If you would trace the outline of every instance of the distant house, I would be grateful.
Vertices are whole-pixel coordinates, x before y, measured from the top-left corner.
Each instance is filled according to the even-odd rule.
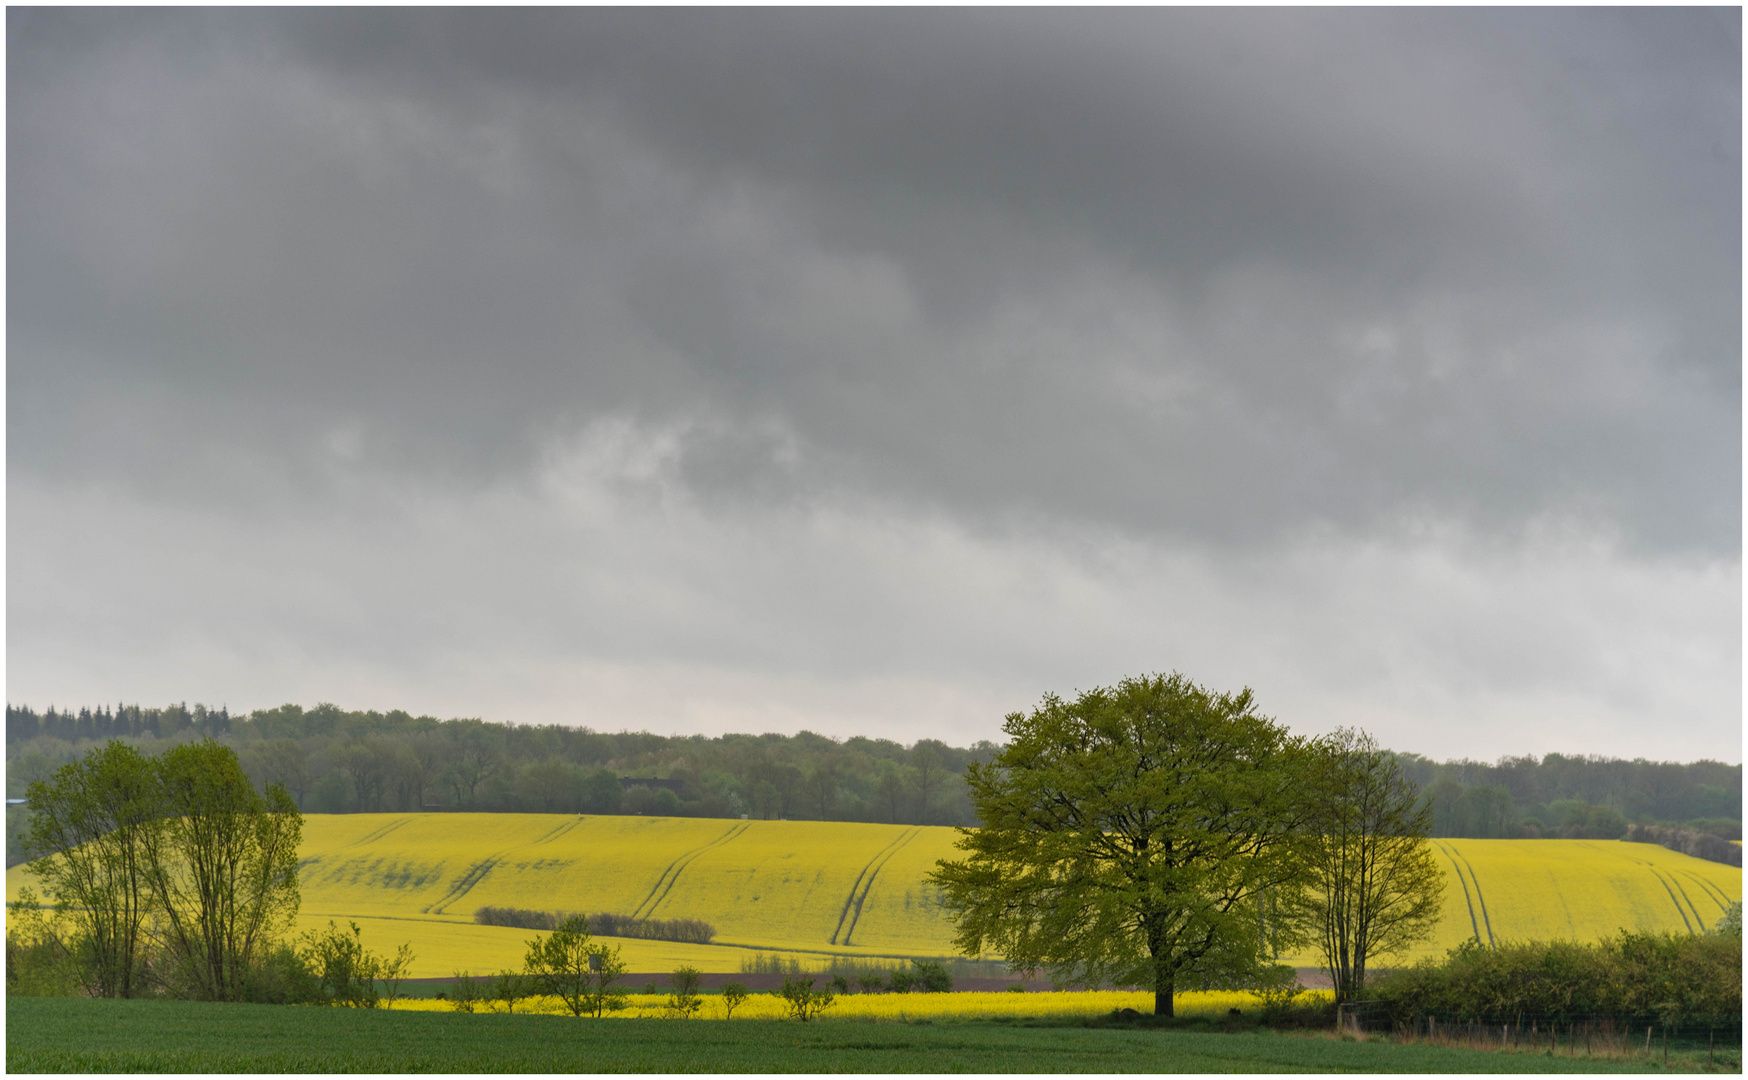
[[[642,786],[652,790],[661,789],[672,791],[677,795],[682,792],[682,781],[669,779],[620,777],[619,781],[623,791],[636,786]]]

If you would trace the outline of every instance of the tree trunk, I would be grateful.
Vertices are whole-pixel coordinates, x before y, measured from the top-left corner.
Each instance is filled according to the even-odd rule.
[[[1155,1016],[1174,1017],[1174,998],[1175,968],[1167,964],[1163,958],[1155,958]]]

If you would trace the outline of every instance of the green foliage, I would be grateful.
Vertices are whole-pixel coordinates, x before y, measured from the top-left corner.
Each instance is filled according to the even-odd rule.
[[[697,919],[646,919],[610,913],[596,913],[585,916],[591,932],[602,936],[708,944],[713,940],[716,930],[710,923]],[[475,910],[474,921],[479,924],[545,930],[555,929],[578,913],[493,906],[485,906]]]
[[[448,993],[449,1007],[458,1012],[475,1013],[489,997],[487,987],[482,986],[480,981],[467,970],[456,971]]]
[[[9,704],[7,712],[8,795],[21,797],[28,785],[108,739],[120,739],[145,752],[191,733],[232,744],[257,785],[283,784],[305,811],[418,810],[429,804],[497,811],[620,813],[620,775],[660,775],[678,784],[679,814],[738,818],[741,813],[811,819],[972,824],[974,818],[962,776],[966,763],[988,760],[998,748],[987,743],[959,749],[926,739],[908,749],[886,740],[854,738],[837,743],[806,731],[794,736],[663,737],[640,732],[600,732],[560,725],[487,724],[475,719],[446,720],[400,712],[346,711],[329,704],[257,710],[245,718],[198,705],[155,708],[123,706],[44,713]],[[1433,835],[1521,836],[1526,818],[1536,818],[1538,835],[1558,835],[1566,826],[1555,802],[1612,808],[1630,822],[1678,824],[1728,840],[1741,838],[1742,767],[1708,760],[1684,764],[1560,754],[1478,761],[1433,762],[1408,753],[1398,756],[1411,781],[1424,792],[1448,779],[1444,802],[1462,813],[1437,813]],[[322,751],[333,745],[367,744],[373,751],[327,770]],[[11,845],[9,812],[8,866],[24,853]],[[762,804],[756,794],[761,783],[770,788]],[[1496,791],[1465,798],[1477,786]],[[1586,819],[1586,836],[1599,824]]]
[[[609,1011],[617,1011],[625,1007],[626,992],[612,985],[627,971],[618,946],[608,947],[591,943],[587,920],[581,916],[573,916],[543,939],[530,939],[524,965],[527,974],[536,980],[543,993],[558,998],[574,1016],[587,1014],[598,1017]]]
[[[1422,804],[1394,756],[1379,748],[1369,735],[1350,729],[1340,729],[1320,741],[1304,783],[1312,805],[1304,865],[1308,888],[1302,892],[1302,916],[1331,976],[1337,1002],[1356,1001],[1364,988],[1368,962],[1374,957],[1397,954],[1430,938],[1439,915],[1445,880],[1426,839],[1434,815],[1431,807]],[[1270,895],[1259,896],[1264,939],[1289,937],[1270,918]]]
[[[861,992],[865,994],[886,992],[890,987],[882,974],[876,971],[869,971],[857,976],[857,985]]]
[[[230,749],[208,739],[176,746],[154,761],[114,741],[30,786],[32,868],[72,924],[65,942],[87,990],[100,996],[133,996],[150,983],[175,995],[234,1001],[262,991],[263,959],[295,915],[298,904],[296,847],[302,819],[283,787],[257,792]]]
[[[1742,767],[1707,760],[1683,764],[1549,753],[1541,757],[1507,757],[1494,762],[1460,760],[1437,763],[1412,754],[1395,754],[1409,779],[1435,804],[1434,837],[1521,837],[1618,838],[1627,823],[1686,823],[1700,833],[1713,833],[1725,839],[1741,838]]]
[[[729,981],[722,986],[719,993],[725,1008],[725,1019],[732,1019],[732,1011],[745,1001],[749,995],[749,990],[745,985],[736,981]]]
[[[1304,744],[1255,711],[1250,693],[1214,694],[1175,674],[1126,680],[1116,688],[1093,690],[1068,703],[1051,694],[1031,715],[1011,714],[1004,728],[1011,740],[987,766],[971,765],[966,774],[982,829],[963,830],[958,846],[969,858],[941,862],[931,877],[957,921],[956,944],[968,957],[989,949],[1003,954],[1016,970],[1048,969],[1059,984],[1147,985],[1155,990],[1156,1012],[1169,1016],[1179,976],[1234,978],[1256,967],[1259,949],[1259,898],[1269,892],[1290,911],[1302,872],[1307,803],[1301,781],[1309,755]]]
[[[402,944],[393,960],[379,956],[362,945],[361,930],[355,922],[349,922],[349,931],[340,929],[331,919],[325,931],[311,930],[301,936],[298,955],[314,981],[313,1001],[318,1004],[372,1009],[381,1007],[386,997],[377,982],[387,982],[391,996],[409,969],[413,958],[409,945]]]
[[[701,981],[701,974],[696,968],[689,966],[680,966],[670,976],[669,981],[672,988],[666,1008],[669,1015],[681,1018],[694,1018],[702,1007],[702,999],[698,992]]]
[[[526,974],[508,970],[501,970],[491,978],[485,992],[486,999],[503,1003],[506,1013],[513,1013],[517,1003],[530,997],[537,991],[535,980]]]
[[[1739,1014],[1742,1006],[1742,954],[1740,939],[1724,935],[1644,934],[1622,931],[1617,937],[1594,945],[1569,942],[1509,942],[1492,949],[1470,939],[1440,960],[1427,960],[1376,979],[1372,993],[1389,1004],[1398,1021],[1432,1013],[1470,1019],[1524,1013],[1563,1020],[1583,1018],[1593,1014],[1615,1016],[1657,1014],[1673,1022],[1686,1015]]]
[[[1743,905],[1741,900],[1730,903],[1725,912],[1709,931],[1714,934],[1731,936],[1739,940],[1743,937],[1742,919]]]
[[[955,748],[926,738],[908,749],[891,741],[858,737],[839,742],[806,732],[791,736],[664,737],[634,732],[598,732],[562,725],[488,724],[476,719],[441,721],[431,717],[290,705],[233,718],[200,708],[85,710],[86,719],[60,712],[51,719],[20,706],[8,709],[8,781],[22,793],[26,758],[56,764],[85,752],[88,737],[122,739],[146,751],[191,731],[232,742],[255,783],[285,785],[300,808],[312,812],[415,811],[431,806],[499,812],[644,813],[738,818],[743,812],[769,818],[971,824],[972,816],[961,776],[966,763],[988,757],[994,746]],[[633,798],[622,790],[621,777],[659,777]]]
[[[911,972],[915,979],[915,988],[923,992],[950,992],[953,987],[953,978],[944,965],[937,961],[925,961],[913,960]]]
[[[154,906],[151,883],[154,838],[164,831],[161,779],[151,762],[126,745],[111,742],[30,785],[27,795],[30,821],[25,847],[34,858],[30,868],[72,926],[66,939],[88,994],[104,997],[129,997],[141,990],[148,914]]]
[[[296,849],[301,836],[301,816],[283,787],[270,787],[265,796],[255,790],[233,751],[209,739],[173,747],[155,762],[161,820],[142,832],[145,876],[163,926],[162,935],[180,978],[186,980],[194,996],[215,1000],[240,1000],[245,977],[260,948],[276,939],[296,915],[299,902]]]
[[[1254,977],[1250,987],[1261,1001],[1265,1018],[1281,1014],[1288,1010],[1305,991],[1295,968],[1284,964],[1273,964],[1261,968]]]
[[[281,939],[262,951],[244,975],[242,1001],[259,1004],[319,1004],[323,1000],[317,976],[294,942]]]
[[[835,996],[831,991],[814,991],[814,979],[796,979],[786,977],[779,993],[784,1000],[790,1017],[804,1022],[814,1019],[824,1010],[833,1004]]]
[[[42,908],[34,891],[27,886],[20,889],[19,900],[7,904],[6,941],[6,993],[10,996],[71,996],[81,990],[81,972],[71,947],[62,937],[59,914]]]
[[[1690,827],[1644,825],[1636,824],[1629,827],[1623,827],[1624,837],[1628,842],[1653,843],[1695,857],[1734,866],[1742,866],[1742,847],[1719,836],[1702,832]]]

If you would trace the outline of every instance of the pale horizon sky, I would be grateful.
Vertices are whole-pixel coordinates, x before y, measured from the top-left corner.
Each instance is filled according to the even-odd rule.
[[[1742,761],[1741,18],[1740,9],[12,9],[8,9],[7,699],[34,707],[199,701],[243,711],[287,702],[681,734],[797,730],[962,744],[999,736],[1003,715],[1136,674],[1176,670],[1214,689],[1253,688],[1260,710],[1303,734],[1361,725],[1397,751],[1481,759],[1551,752]]]

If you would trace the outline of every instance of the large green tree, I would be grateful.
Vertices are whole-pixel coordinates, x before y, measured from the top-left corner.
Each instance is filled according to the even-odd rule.
[[[30,784],[27,795],[30,818],[26,849],[36,857],[30,867],[51,898],[68,914],[74,929],[74,944],[90,994],[108,997],[130,997],[138,990],[146,920],[152,906],[147,870],[152,839],[160,829],[160,790],[152,762],[120,742],[112,742],[57,770],[49,779]]]
[[[993,949],[1020,970],[1048,969],[1059,981],[1152,986],[1159,1015],[1172,1015],[1174,993],[1183,977],[1242,974],[1257,966],[1263,893],[1281,901],[1298,887],[1308,805],[1300,778],[1310,753],[1305,743],[1255,711],[1251,692],[1221,695],[1174,674],[1127,679],[1114,688],[1092,690],[1069,702],[1049,695],[1034,712],[1006,717],[1007,745],[987,764],[966,771],[981,828],[960,830],[961,861],[942,860],[932,874],[957,922],[956,945],[970,956]]]
[[[1356,1000],[1364,986],[1370,958],[1398,953],[1431,937],[1440,911],[1444,879],[1427,840],[1435,811],[1404,773],[1397,759],[1363,732],[1341,728],[1318,743],[1318,766],[1306,776],[1315,811],[1309,827],[1305,867],[1309,889],[1302,893],[1311,936],[1322,955],[1338,1001]]]
[[[149,884],[163,925],[162,937],[191,995],[212,1000],[239,1000],[249,968],[295,917],[299,903],[297,846],[301,836],[301,815],[285,788],[271,784],[264,794],[256,790],[230,749],[208,739],[171,748],[156,761],[163,818],[160,827],[147,833]]]

